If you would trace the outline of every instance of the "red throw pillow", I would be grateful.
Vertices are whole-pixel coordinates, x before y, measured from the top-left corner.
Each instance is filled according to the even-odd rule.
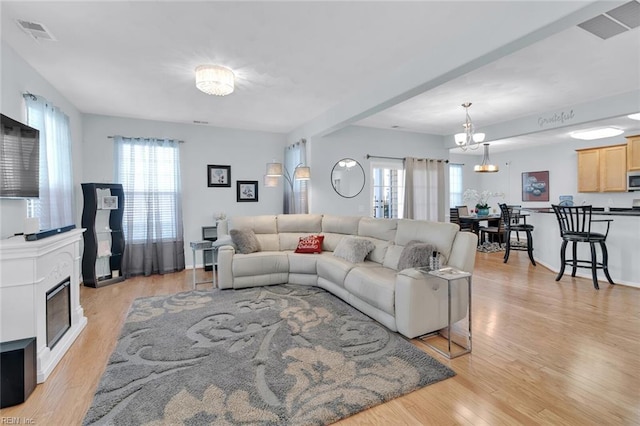
[[[311,236],[300,237],[295,253],[322,253],[322,244],[325,236],[319,235],[309,235]]]

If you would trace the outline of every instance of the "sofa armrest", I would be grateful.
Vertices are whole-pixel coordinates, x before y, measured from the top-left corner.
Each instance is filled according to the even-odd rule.
[[[218,250],[218,287],[222,289],[229,288],[233,288],[233,276],[232,265],[233,257],[235,253],[235,248],[230,245],[223,245]]]
[[[396,323],[398,331],[409,339],[439,330],[447,326],[448,320],[448,292],[447,281],[440,278],[423,273],[414,268],[399,271],[396,277],[395,296],[395,307]],[[465,280],[457,280],[452,293],[452,322],[458,321],[466,316],[468,304],[468,292]]]
[[[466,272],[473,273],[475,262],[478,239],[477,235],[471,232],[458,232],[455,237],[450,255],[448,260],[447,265]]]

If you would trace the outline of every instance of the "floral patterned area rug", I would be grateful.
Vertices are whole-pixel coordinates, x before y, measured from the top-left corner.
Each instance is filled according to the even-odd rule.
[[[143,298],[134,300],[114,352],[111,356],[83,424],[135,425],[196,424],[317,425],[328,424],[435,382],[454,376],[455,372],[420,350],[406,340],[320,288],[294,285],[277,285],[238,290],[192,291],[169,296]]]

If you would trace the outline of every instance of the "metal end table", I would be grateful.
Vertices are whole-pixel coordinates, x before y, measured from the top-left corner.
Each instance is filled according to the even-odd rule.
[[[448,318],[447,327],[437,331],[419,337],[427,346],[449,359],[452,359],[471,352],[472,334],[471,283],[471,274],[454,268],[448,267],[432,271],[420,268],[422,273],[434,276],[447,281],[448,301]],[[452,285],[460,285],[464,278],[467,284],[468,299],[467,314],[468,327],[467,330],[462,330],[462,338],[467,341],[463,342],[455,341],[452,337],[454,333],[453,329],[451,309],[452,299]],[[446,338],[446,348],[442,349],[442,345],[438,346],[431,342],[437,340],[443,340],[439,338]],[[464,317],[456,322],[456,323],[464,321]],[[456,347],[460,349],[456,351],[451,349]]]
[[[209,251],[216,252],[219,248],[216,246],[212,246],[213,241],[205,240],[200,241],[190,242],[190,246],[192,250],[193,258],[193,263],[192,267],[193,275],[193,288],[195,289],[197,284],[209,283],[210,281],[212,284],[213,288],[217,288],[216,275],[216,266],[214,262],[212,270],[212,277],[211,281],[207,280],[205,281],[196,281],[196,251]]]

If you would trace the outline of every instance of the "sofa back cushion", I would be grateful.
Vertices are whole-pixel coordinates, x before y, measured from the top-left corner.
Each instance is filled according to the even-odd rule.
[[[228,220],[228,226],[229,230],[236,229],[253,229],[262,251],[280,251],[278,234],[277,233],[277,223],[275,215],[261,215],[259,216],[243,216],[233,217]]]
[[[277,233],[295,233],[316,234],[321,232],[322,228],[322,215],[316,214],[281,214],[277,216]]]
[[[296,250],[300,239],[312,235],[320,234],[321,229],[322,219],[322,215],[310,214],[281,214],[277,216],[277,223],[279,243],[280,250]]]
[[[358,236],[366,238],[373,242],[375,247],[368,255],[366,259],[382,264],[386,255],[388,248],[393,245],[397,228],[397,219],[379,219],[367,217],[362,217],[359,222],[358,231]]]
[[[375,238],[380,240],[391,241],[395,239],[398,222],[397,219],[380,219],[368,217],[362,217],[358,224],[358,236],[370,237]]]
[[[450,255],[454,240],[459,228],[457,224],[446,222],[421,221],[406,219],[399,219],[395,242],[396,246],[405,246],[411,241],[415,240],[432,244],[443,257],[444,262],[446,263]]]
[[[323,251],[334,251],[339,243],[345,235],[349,235],[354,236],[358,235],[358,228],[361,217],[357,216],[342,216],[324,215],[322,219],[322,233],[325,237],[323,244]]]

